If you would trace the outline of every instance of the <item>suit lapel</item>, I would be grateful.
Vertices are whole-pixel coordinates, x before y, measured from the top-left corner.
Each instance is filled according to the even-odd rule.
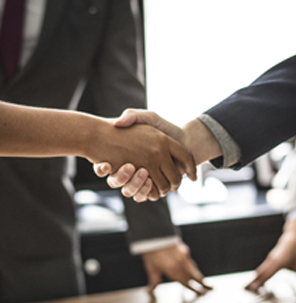
[[[45,50],[50,42],[53,36],[55,30],[61,20],[62,20],[63,14],[66,10],[70,0],[47,0],[44,16],[44,20],[43,21],[38,43],[32,55],[28,61],[22,69],[11,82],[7,87],[8,89],[15,85],[19,81],[20,81],[25,74],[29,72],[32,67],[33,67]],[[0,79],[3,83],[3,75],[2,74]]]

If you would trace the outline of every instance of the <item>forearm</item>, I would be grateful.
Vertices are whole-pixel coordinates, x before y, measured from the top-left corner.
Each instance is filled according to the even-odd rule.
[[[91,135],[90,131],[94,128],[94,124],[105,123],[94,117],[89,115],[71,111],[39,108],[16,105],[4,102],[0,102],[0,139],[1,143],[0,156],[29,157],[44,157],[72,155],[88,157],[86,149],[89,144]]]
[[[183,128],[185,136],[184,143],[187,148],[192,154],[194,158],[195,164],[198,165],[208,160],[214,159],[222,155],[222,150],[219,143],[214,135],[205,124],[198,119],[194,119],[186,124]]]
[[[8,104],[1,101],[0,108],[0,156],[37,157],[47,157],[72,155],[87,158],[91,163],[106,162],[111,163],[114,172],[125,163],[132,163],[136,168],[145,167],[148,171],[159,192],[164,195],[171,187],[179,183],[181,179],[181,175],[172,159],[173,158],[183,164],[189,171],[188,175],[194,178],[196,174],[195,167],[191,156],[184,147],[153,127],[145,125],[136,125],[127,129],[116,128],[110,121],[94,116],[81,113],[62,110],[44,109]]]

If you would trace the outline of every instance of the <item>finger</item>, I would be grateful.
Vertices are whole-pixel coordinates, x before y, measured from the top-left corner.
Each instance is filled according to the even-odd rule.
[[[184,147],[181,146],[178,142],[171,138],[168,138],[169,142],[169,149],[171,154],[174,159],[180,162],[183,166],[188,177],[193,181],[197,180],[196,172],[196,168],[193,157],[186,151]]]
[[[112,172],[112,168],[111,164],[107,162],[102,162],[104,163],[98,163],[93,165],[93,169],[97,176],[101,177],[105,177],[106,176]]]
[[[167,273],[168,279],[169,277],[172,281],[176,281],[180,283],[185,287],[189,289],[199,295],[202,295],[206,293],[207,291],[207,289],[203,288],[200,284],[195,281],[191,279],[190,274],[189,274],[185,271],[180,271],[176,274],[171,274]]]
[[[112,188],[116,188],[124,186],[132,177],[134,174],[136,169],[135,168],[133,164],[127,163],[122,166],[113,174],[108,177],[107,180],[108,185]]]
[[[176,163],[177,169],[178,169],[180,174],[183,176],[185,174],[186,174],[185,170],[183,166],[180,162],[175,160],[175,165]]]
[[[205,283],[203,279],[204,279],[204,277],[202,273],[201,273],[193,260],[189,260],[187,263],[187,268],[191,275],[191,279],[196,281],[197,282],[203,287],[208,290],[210,290],[214,288],[210,286]]]
[[[144,168],[141,168],[136,171],[136,172],[132,177],[124,186],[122,189],[122,194],[127,197],[131,197],[135,195],[141,188],[145,183],[149,175],[148,171]]]
[[[280,269],[280,266],[279,266],[273,262],[269,262],[271,261],[268,259],[266,259],[256,270],[256,276],[245,288],[252,291],[256,291],[271,277]]]
[[[157,188],[153,182],[152,189],[149,194],[148,196],[148,200],[153,201],[153,202],[159,200],[160,196],[159,192],[158,192]]]
[[[199,289],[203,289],[210,290],[213,288],[210,286],[205,284],[203,280],[204,278],[203,274],[201,273],[194,260],[191,258],[190,251],[189,247],[183,243],[179,246],[179,248],[183,253],[184,260],[183,263],[184,270],[186,270],[190,280],[197,282],[202,287]]]
[[[169,192],[171,184],[170,184],[165,175],[164,175],[159,167],[153,168],[149,172],[149,174],[150,176],[156,186],[159,193],[161,197],[163,197]]]
[[[207,293],[208,291],[212,289],[213,288],[209,289],[204,287],[199,283],[198,283],[194,280],[190,280],[186,283],[188,284],[183,285],[192,291],[198,294],[199,295],[203,295]]]
[[[153,183],[151,179],[149,177],[145,182],[144,184],[138,192],[133,196],[134,201],[139,202],[143,202],[147,200],[148,198],[148,196],[152,189]]]
[[[179,187],[182,179],[182,175],[180,173],[178,168],[174,162],[172,158],[168,157],[165,159],[166,160],[162,162],[161,169],[166,178],[170,184],[170,191],[175,192]]]

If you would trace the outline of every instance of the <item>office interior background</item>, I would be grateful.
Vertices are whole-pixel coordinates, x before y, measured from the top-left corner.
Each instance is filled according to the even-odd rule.
[[[166,119],[180,126],[199,115],[205,110],[219,102],[238,89],[248,85],[269,68],[296,53],[296,41],[295,36],[296,22],[295,15],[296,3],[292,0],[207,1],[189,0],[145,0],[144,5],[144,20],[148,109],[153,110]],[[269,154],[262,157],[258,162],[238,172],[228,170],[214,171],[210,166],[203,166],[198,169],[199,181],[194,183],[184,179],[179,192],[168,196],[173,222],[181,228],[184,241],[190,246],[192,255],[205,275],[213,275],[253,269],[265,258],[267,253],[275,244],[280,235],[283,222],[283,209],[266,204],[266,193],[272,189],[272,182],[283,162],[293,148],[293,144],[285,143]],[[82,236],[82,250],[89,293],[126,288],[143,285],[147,282],[140,258],[130,256],[123,235],[127,227],[124,217],[123,207],[118,196],[108,191],[95,193],[82,186],[83,191],[79,191],[76,196],[79,225]],[[133,270],[133,277],[127,277],[125,272]],[[116,266],[117,276],[111,275]],[[104,244],[98,248],[96,241]],[[206,244],[201,249],[200,243]]]

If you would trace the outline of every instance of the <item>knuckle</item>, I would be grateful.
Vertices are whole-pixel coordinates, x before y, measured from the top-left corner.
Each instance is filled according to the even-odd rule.
[[[147,170],[143,168],[140,168],[137,173],[136,176],[139,180],[143,181],[146,180],[149,174]]]
[[[182,245],[180,248],[183,253],[185,256],[189,256],[190,254],[190,248],[187,246],[189,245],[183,244]]]
[[[176,263],[174,262],[168,262],[166,265],[166,270],[171,273],[173,274],[177,272],[178,271],[178,267]]]
[[[130,108],[128,108],[124,110],[123,113],[126,114],[130,114],[134,112],[134,110]]]
[[[127,181],[128,182],[131,177],[129,177],[131,176],[125,173],[121,174],[123,175],[118,176],[117,180],[120,186],[124,185]]]
[[[134,116],[135,117],[139,114],[139,110],[132,108],[127,108],[124,112],[123,111],[124,115],[130,116]]]
[[[159,159],[160,155],[161,157],[161,152],[159,147],[155,146],[151,146],[150,148],[150,152],[152,156],[153,158],[154,156],[154,160]]]
[[[116,180],[113,181],[113,182],[116,186],[120,186],[124,184],[125,184],[125,183],[128,179],[128,177],[123,173],[124,174],[120,174],[116,176]]]

